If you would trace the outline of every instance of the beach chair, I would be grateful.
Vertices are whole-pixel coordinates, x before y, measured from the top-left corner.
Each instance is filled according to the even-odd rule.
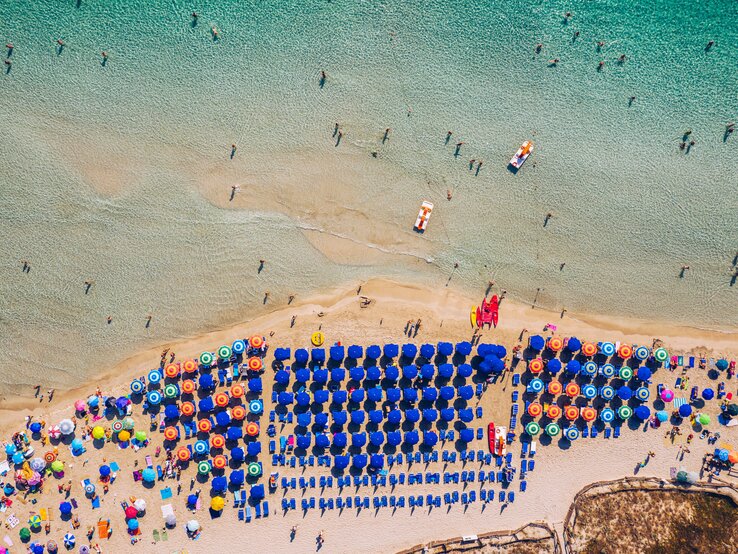
[[[613,430],[613,438],[619,438],[620,436],[620,426],[616,426]]]
[[[499,502],[504,502],[506,496],[504,491],[499,491],[499,493],[498,498]]]
[[[512,382],[513,386],[518,386],[520,383],[520,374],[516,373],[512,375]]]
[[[483,439],[483,432],[484,434],[483,428],[478,428],[477,431],[476,436],[477,440],[479,440]]]
[[[476,474],[474,470],[470,470],[467,475],[467,481],[471,483],[474,483],[476,479]]]
[[[448,505],[449,504],[451,503],[451,497],[450,493],[445,493],[443,497],[444,503]],[[415,504],[411,503],[411,507]],[[412,503],[412,496],[410,499]]]
[[[308,457],[308,465],[312,467],[314,466],[315,462],[315,457],[312,455]]]
[[[269,508],[268,501],[264,500],[262,505],[263,517],[266,518],[269,516]]]
[[[490,453],[486,453],[484,457],[484,464],[487,465],[491,465],[492,463],[492,454]]]
[[[487,490],[485,489],[481,489],[480,492],[480,501],[486,502],[487,500]]]
[[[515,499],[515,495],[513,491],[509,491],[507,495],[507,501],[510,503],[514,502]]]
[[[328,489],[333,487],[333,478],[332,476],[328,476],[326,481]]]
[[[495,482],[495,478],[496,476],[495,471],[491,470],[488,474],[488,481],[489,483],[493,483]]]
[[[466,492],[463,492],[461,495],[461,503],[465,505],[469,503],[468,497]]]
[[[447,440],[450,441],[454,441],[455,439],[455,433],[452,429],[447,432]],[[455,462],[456,457],[456,453],[452,452],[453,459],[452,462]]]
[[[363,500],[363,508],[365,509],[369,509],[370,505],[369,497],[367,495]]]
[[[334,508],[334,500],[333,498],[329,498],[327,501],[327,507],[329,510],[333,510]]]
[[[261,504],[257,503],[254,508],[255,508],[255,518],[257,519],[261,518]]]
[[[379,509],[381,506],[379,497],[375,496],[374,498],[373,496],[373,506],[375,509]]]
[[[487,480],[487,473],[484,471],[480,471],[478,481],[479,479],[479,483],[485,483]]]
[[[535,466],[535,460],[529,460],[528,467],[528,471],[531,472],[534,470]]]
[[[476,502],[477,498],[476,495],[476,491],[473,490],[469,492],[469,502],[472,503]]]
[[[301,507],[303,511],[307,511],[309,508],[309,503],[307,499],[303,498],[301,501]]]
[[[326,508],[326,501],[323,497],[319,498],[318,506],[321,511],[324,511]]]
[[[284,511],[288,511],[289,507],[289,503],[287,498],[282,498],[281,502],[282,510]]]
[[[505,457],[505,460],[508,465],[512,463],[512,459],[513,457],[512,453],[508,452]]]
[[[519,411],[519,404],[515,403],[517,404],[513,404],[511,408],[511,414],[514,415],[518,415]]]
[[[521,459],[521,474],[523,474],[527,472],[528,468],[528,460],[523,459],[522,461]]]
[[[380,503],[381,507],[387,507],[388,505],[388,501],[387,496],[383,495],[380,500]]]
[[[396,455],[396,463],[401,465],[402,464],[404,463],[402,453],[400,453]]]
[[[536,441],[531,441],[529,456],[532,457],[535,455],[537,447],[537,445]]]
[[[605,430],[604,434],[606,439],[609,439],[611,436],[611,428],[607,427]]]
[[[405,482],[406,477],[405,473],[400,473],[398,477],[400,486],[405,484]],[[366,480],[366,475],[365,478]]]
[[[523,441],[521,444],[521,458],[527,456],[529,447],[529,443],[527,441]]]
[[[410,509],[415,507],[415,499],[412,495],[408,497],[408,501]]]
[[[352,508],[353,506],[353,501],[351,496],[348,496],[345,501],[345,504],[346,508]]]
[[[589,436],[589,427],[586,425],[582,427],[581,436],[584,438],[588,438]]]
[[[451,496],[452,500],[453,503],[457,503],[459,500],[459,492],[457,491],[453,491]]]
[[[596,438],[598,435],[598,430],[596,425],[593,425],[591,429],[591,435],[590,433],[591,438]]]
[[[525,492],[527,488],[527,483],[525,480],[521,480],[520,483],[520,490],[521,492]]]
[[[389,498],[389,506],[395,508],[396,506],[396,497],[393,495],[392,494]]]
[[[361,476],[354,476],[353,479],[353,483],[355,487],[359,487],[361,484]]]
[[[291,510],[295,510],[296,508],[296,499],[292,498],[291,498],[289,502],[290,508]]]
[[[312,497],[309,499],[310,507],[311,509],[315,509],[316,505],[315,499],[316,498]]]
[[[362,507],[362,500],[359,496],[355,496],[354,499],[355,506],[357,509],[361,509]]]
[[[516,416],[512,416],[510,420],[509,429],[512,430],[516,429],[517,423],[517,418]],[[508,433],[507,438],[507,442],[510,443],[514,438],[514,437],[515,436],[510,433]],[[511,438],[511,434],[513,437],[513,438]]]
[[[439,461],[439,455],[437,450],[434,450],[431,455],[431,461],[434,462],[434,463]]]
[[[251,522],[252,518],[252,514],[251,507],[246,505],[245,512],[246,510],[245,521],[247,523]]]
[[[415,500],[416,506],[421,507],[423,507],[424,503],[424,500],[422,495],[418,495]]]
[[[245,512],[244,509],[239,509],[238,512],[238,516],[237,516],[239,521],[243,521],[245,516]],[[283,499],[283,507],[286,511],[286,499]]]

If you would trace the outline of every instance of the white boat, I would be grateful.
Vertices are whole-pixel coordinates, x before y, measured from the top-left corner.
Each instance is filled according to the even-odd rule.
[[[494,452],[496,455],[501,457],[506,455],[506,439],[507,429],[504,427],[495,427],[495,447]]]
[[[525,141],[517,151],[510,161],[509,163],[514,169],[519,169],[533,151],[533,145],[532,141]]]
[[[421,206],[418,216],[415,223],[414,229],[422,234],[426,228],[431,214],[434,206],[431,202],[424,201]]]

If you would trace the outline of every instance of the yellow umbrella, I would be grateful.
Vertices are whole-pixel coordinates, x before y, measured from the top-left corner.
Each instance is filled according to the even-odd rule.
[[[212,498],[211,503],[211,509],[215,511],[221,511],[224,507],[225,503],[224,498],[220,497],[221,496],[217,496]]]

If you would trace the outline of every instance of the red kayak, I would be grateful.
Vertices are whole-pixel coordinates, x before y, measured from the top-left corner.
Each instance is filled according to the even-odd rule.
[[[499,300],[497,295],[494,295],[491,300],[491,301],[488,305],[490,309],[491,313],[491,317],[492,323],[495,328],[497,327],[499,314],[498,310],[499,304]]]
[[[497,327],[499,312],[498,314],[499,299],[495,294],[489,302],[484,298],[481,305],[477,310],[477,323],[478,327],[483,328],[485,324],[491,326]]]
[[[495,426],[493,422],[490,422],[488,426],[488,442],[489,448],[491,453],[495,453]]]

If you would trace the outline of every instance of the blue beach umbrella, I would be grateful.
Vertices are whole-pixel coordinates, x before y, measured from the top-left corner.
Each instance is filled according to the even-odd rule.
[[[166,419],[174,419],[178,417],[179,415],[179,411],[178,407],[174,404],[170,404],[165,407],[164,414]]]
[[[231,419],[228,413],[224,411],[216,414],[216,421],[217,425],[221,427],[225,427],[229,425],[231,423]]]
[[[635,395],[636,397],[639,401],[643,402],[647,401],[650,397],[650,393],[647,387],[640,387],[636,390]]]
[[[634,411],[634,415],[641,420],[645,420],[649,418],[651,414],[651,410],[645,405],[641,405],[636,407]]]
[[[329,354],[331,360],[339,362],[343,360],[345,356],[345,350],[343,346],[335,345],[330,347]]]
[[[688,417],[692,412],[692,407],[688,404],[684,404],[680,406],[678,410],[681,417]]]
[[[580,340],[579,339],[575,337],[571,337],[567,342],[566,347],[566,349],[573,353],[577,352],[580,350],[582,345]]]
[[[455,412],[454,408],[445,408],[440,411],[440,413],[441,419],[445,421],[452,421],[455,417]]]
[[[340,432],[333,435],[333,445],[339,448],[345,448],[347,444],[347,437],[346,433]]]
[[[389,343],[384,345],[383,349],[383,353],[386,358],[393,359],[397,357],[399,353],[399,348],[397,344]]]
[[[435,346],[431,344],[423,344],[420,348],[420,356],[428,360],[430,360],[434,356],[435,352]]]
[[[231,472],[230,477],[230,484],[236,487],[239,487],[243,485],[245,480],[245,476],[244,472],[241,468],[240,470],[236,470]]]
[[[282,405],[289,405],[293,403],[294,401],[294,394],[292,393],[284,392],[280,392],[278,395],[278,403]]]
[[[18,465],[24,463],[25,459],[23,453],[19,451],[20,452],[15,452],[12,456],[12,460],[14,464]]]
[[[304,435],[297,435],[296,440],[297,447],[304,450],[310,447],[311,441],[311,436],[308,434]]]
[[[549,360],[546,365],[547,370],[551,373],[554,374],[558,373],[562,368],[562,364],[560,360],[559,360],[555,358],[550,360]]]
[[[721,371],[722,371],[726,370],[729,366],[728,360],[724,359],[719,359],[716,363],[716,368]]]
[[[615,416],[615,411],[610,408],[605,408],[601,411],[600,416],[600,418],[603,422],[608,423],[612,422],[614,420]]]
[[[729,459],[729,453],[730,455],[729,450],[720,448],[715,450],[715,454],[718,458],[719,460],[723,462],[727,462]]]
[[[303,348],[300,348],[295,351],[295,360],[297,364],[304,365],[309,359],[309,354],[307,350]]]
[[[618,389],[617,394],[620,399],[624,401],[625,401],[629,400],[632,396],[633,391],[628,386],[624,385]]]
[[[380,410],[373,410],[369,412],[369,421],[372,423],[377,424],[382,422],[383,418],[383,412]]]
[[[339,470],[345,470],[348,466],[351,458],[347,455],[338,455],[334,457],[334,467]]]
[[[347,352],[348,357],[355,360],[361,358],[363,355],[363,348],[358,345],[352,345],[348,347]]]
[[[456,353],[462,356],[468,356],[472,351],[472,346],[470,342],[466,341],[463,341],[456,344],[455,349]]]
[[[330,445],[330,441],[327,435],[323,433],[320,433],[315,435],[315,446],[322,449],[328,448]]]
[[[245,350],[245,343],[244,341],[239,339],[239,340],[234,341],[231,348],[233,353],[238,355],[239,354],[243,354]]]
[[[367,358],[376,360],[380,358],[382,354],[381,348],[377,345],[372,345],[366,348],[366,356]]]
[[[414,409],[410,409],[405,412],[405,417],[408,422],[415,423],[420,420],[420,413],[418,409],[412,408]]]
[[[402,412],[398,409],[393,409],[388,413],[387,418],[388,423],[393,424],[391,425],[396,425],[400,423],[402,415],[401,416]]]
[[[201,374],[198,380],[199,387],[206,390],[209,389],[214,388],[214,380],[212,374]]]
[[[709,400],[713,399],[715,394],[713,390],[710,388],[706,388],[701,392],[703,399],[708,400]]]
[[[540,351],[544,348],[545,344],[545,340],[540,335],[534,335],[529,338],[529,347],[533,350]]]
[[[581,392],[584,397],[588,399],[592,399],[596,397],[597,393],[597,388],[591,384],[587,384],[581,387]]]
[[[297,426],[305,428],[309,426],[312,420],[312,416],[311,412],[307,411],[297,415]]]
[[[321,428],[325,427],[328,423],[328,414],[324,412],[320,412],[320,413],[315,414],[314,418],[315,424],[317,427]]]
[[[422,396],[423,400],[433,402],[438,398],[438,390],[433,387],[425,387],[422,391]]]
[[[417,366],[411,365],[406,365],[408,366],[404,366],[402,371],[403,373],[403,377],[411,380],[416,378],[418,374],[418,370]]]
[[[359,366],[354,366],[356,367],[351,368],[349,372],[350,379],[355,381],[359,381],[363,380],[365,376],[365,372],[363,367]]]
[[[424,433],[423,438],[423,444],[427,445],[427,446],[431,447],[435,446],[438,442],[438,436],[435,432],[429,431]]]
[[[449,342],[437,342],[437,348],[439,355],[447,357],[452,355],[453,351],[453,344]]]
[[[341,390],[337,390],[339,391],[334,391],[332,394],[332,401],[337,404],[341,404],[346,403],[348,398],[348,394],[347,391]]]
[[[611,342],[603,342],[599,344],[599,348],[601,353],[606,356],[611,356],[615,354],[615,345]]]
[[[295,374],[296,381],[301,383],[305,383],[309,380],[311,375],[309,370],[305,368],[301,368],[296,371]]]
[[[348,413],[344,410],[342,411],[336,411],[332,412],[333,423],[337,425],[342,426],[346,424],[348,420]]]
[[[291,356],[291,352],[289,348],[275,348],[274,355],[276,360],[282,362],[289,359]]]
[[[350,397],[352,402],[357,403],[363,402],[365,398],[365,390],[363,389],[357,389],[353,391],[352,390]]]
[[[402,353],[403,357],[411,360],[415,358],[417,354],[417,346],[411,343],[407,343],[402,346]]]
[[[366,371],[366,380],[373,381],[378,381],[381,377],[381,371],[379,367],[375,366],[369,366]]]
[[[419,441],[419,435],[417,431],[412,431],[405,433],[404,439],[404,443],[412,446],[413,445],[417,444]]]
[[[385,379],[392,381],[395,381],[399,379],[399,369],[395,366],[386,366],[384,374]]]
[[[247,443],[247,455],[253,457],[258,456],[261,452],[261,443],[259,442],[251,442]]]
[[[249,392],[258,393],[262,392],[263,388],[263,384],[260,377],[255,377],[257,378],[252,378],[248,380],[248,388]]]
[[[604,399],[609,401],[613,399],[614,398],[616,393],[614,388],[608,385],[606,385],[601,388],[599,392],[600,396]]]
[[[370,459],[370,466],[375,469],[382,469],[384,466],[384,456],[379,454],[373,454]]]
[[[439,394],[441,398],[448,401],[454,398],[455,394],[455,390],[453,387],[449,386],[444,386],[439,389]]]
[[[423,420],[432,422],[437,420],[438,418],[438,414],[437,410],[433,409],[424,409],[422,413],[423,419]]]
[[[461,429],[459,432],[459,439],[463,442],[469,443],[470,442],[474,440],[474,433],[472,429],[464,428],[466,429]]]
[[[473,372],[473,367],[469,364],[460,364],[457,369],[457,372],[459,376],[463,378],[467,378],[471,376]]]
[[[203,455],[209,453],[209,445],[207,441],[203,440],[197,440],[193,446],[193,449],[196,455]]]
[[[428,380],[432,379],[435,373],[435,367],[431,364],[426,364],[421,367],[420,374],[422,378]]]
[[[538,393],[542,392],[544,388],[544,382],[539,378],[534,378],[528,383],[527,388],[528,392]]]
[[[650,349],[645,346],[640,346],[634,349],[634,356],[637,360],[642,361],[647,360],[650,355]]]
[[[354,455],[352,459],[352,465],[358,469],[362,469],[367,466],[367,455],[363,454],[358,454],[360,455]]]
[[[638,368],[637,372],[637,376],[639,380],[643,381],[647,381],[651,378],[652,374],[649,368],[644,366]]]
[[[581,365],[579,361],[577,360],[570,360],[566,365],[565,369],[567,373],[572,374],[577,374],[579,373],[581,369]]]
[[[260,485],[255,485],[251,487],[250,492],[250,497],[254,500],[260,500],[264,498],[265,494],[265,489],[263,484],[258,484]]]
[[[569,441],[573,441],[579,438],[580,434],[578,428],[574,426],[571,426],[564,430],[564,435]]]
[[[275,373],[275,382],[283,386],[289,384],[290,375],[290,371],[280,370]]]
[[[160,404],[162,400],[162,395],[159,391],[153,390],[147,394],[147,400],[149,404],[156,405]]]
[[[659,421],[663,423],[667,421],[669,417],[668,413],[663,410],[661,410],[656,412],[656,416]]]
[[[367,397],[369,401],[376,402],[381,402],[383,394],[383,390],[379,387],[375,387],[367,390]]]
[[[326,353],[324,348],[313,348],[311,354],[312,360],[316,363],[320,363],[325,362],[326,358]]]
[[[411,388],[404,388],[403,391],[403,398],[406,402],[410,402],[412,403],[417,401],[418,397],[418,393],[417,389]]]
[[[401,395],[401,390],[395,387],[394,388],[390,388],[386,390],[387,401],[392,403],[396,403],[400,401]]]
[[[152,468],[147,468],[149,467],[142,469],[141,477],[144,482],[154,482],[156,478],[156,473],[154,469]]]
[[[344,368],[338,367],[331,370],[331,380],[335,382],[342,382],[346,377],[346,372]]]
[[[380,446],[384,443],[385,437],[384,438],[384,433],[380,431],[375,431],[370,434],[369,439],[370,443],[375,446]]]
[[[157,369],[153,370],[152,370],[148,373],[147,378],[148,382],[152,384],[156,384],[160,382],[162,378],[162,376],[161,372]]]
[[[581,370],[581,374],[586,376],[593,377],[597,374],[598,368],[596,363],[592,361],[587,361],[582,365]]]
[[[365,412],[362,410],[354,410],[356,411],[351,412],[351,423],[356,425],[360,425],[364,423],[365,419]]]
[[[442,364],[438,366],[438,372],[439,376],[443,378],[448,379],[452,377],[454,372],[454,366],[451,364],[445,363],[447,364]]]
[[[318,389],[313,394],[313,404],[321,404],[329,402],[330,395],[329,391],[324,389]]]
[[[328,370],[324,369],[316,369],[313,373],[313,381],[318,384],[324,384],[328,382]]]
[[[467,386],[462,386],[458,388],[457,393],[459,397],[465,400],[470,400],[474,395],[474,390],[472,386],[466,385]]]
[[[295,400],[298,406],[307,406],[310,404],[311,400],[309,395],[305,392],[298,392],[295,397]]]
[[[398,431],[392,431],[387,433],[387,444],[394,446],[399,446],[402,442],[402,434]]]
[[[474,417],[473,411],[469,408],[463,408],[465,409],[460,409],[458,412],[459,419],[463,422],[467,423],[473,421]]]
[[[609,379],[615,376],[616,370],[615,365],[607,363],[601,366],[599,372],[605,377]],[[593,362],[587,362],[590,363],[595,363]]]
[[[359,433],[352,433],[352,446],[355,447],[360,448],[366,445],[367,440],[366,433],[363,432]]]

